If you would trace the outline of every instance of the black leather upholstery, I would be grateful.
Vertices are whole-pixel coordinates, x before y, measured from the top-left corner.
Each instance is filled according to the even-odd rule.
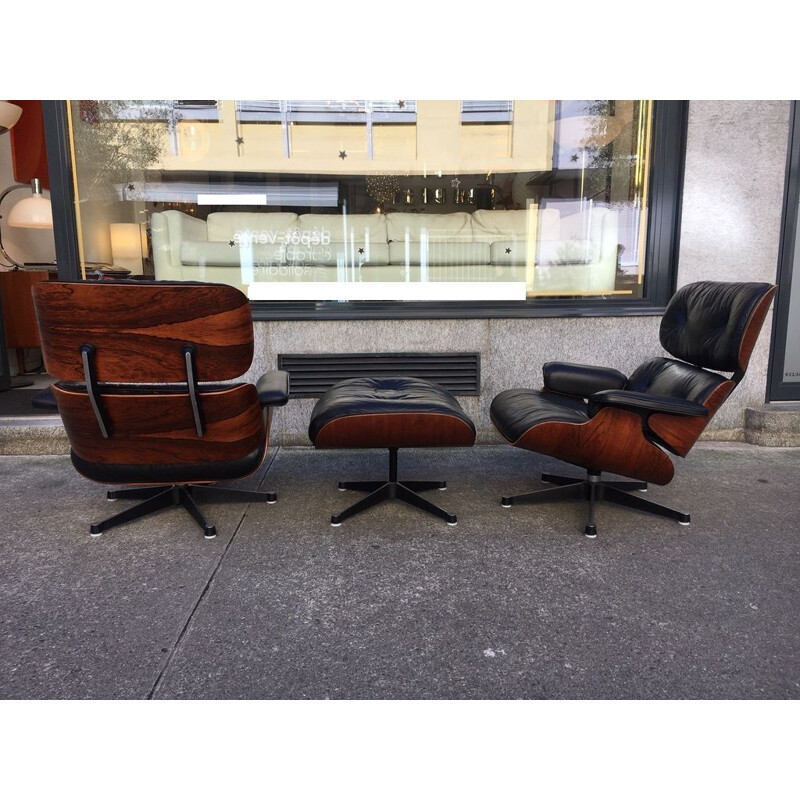
[[[582,423],[588,420],[588,406],[583,400],[563,395],[521,388],[507,390],[497,395],[492,402],[490,409],[490,416],[494,425],[504,438],[511,442],[515,442],[529,429],[542,423],[552,421],[574,423]]]
[[[446,414],[462,420],[475,430],[474,423],[464,412],[456,399],[446,390],[434,383],[417,378],[399,377],[357,378],[341,381],[326,391],[313,410],[309,426],[309,437],[314,443],[318,434],[327,423],[340,418],[360,415],[414,413]]]
[[[724,372],[733,372],[745,366],[739,364],[739,350],[745,327],[756,305],[772,287],[767,283],[742,283],[699,282],[682,287],[672,298],[662,319],[660,330],[660,340],[664,348],[675,357],[696,365]]]
[[[607,390],[596,393],[589,398],[588,405],[590,418],[602,408],[611,407],[634,411],[646,415],[653,413],[659,413],[676,414],[682,416],[708,416],[708,409],[699,403],[674,397],[665,397],[646,393],[621,390]]]
[[[270,406],[283,406],[288,402],[289,396],[289,373],[284,371],[277,370],[266,373],[260,377],[256,384],[256,389],[261,407]]]
[[[703,403],[719,385],[727,380],[725,377],[699,368],[692,365],[665,358],[655,358],[638,367],[632,374],[624,387],[626,391],[639,392],[674,398],[679,398],[699,403]]]
[[[616,369],[561,362],[548,362],[543,365],[544,388],[550,391],[580,397],[588,397],[596,392],[608,389],[620,389],[624,387],[627,381],[627,377]]]

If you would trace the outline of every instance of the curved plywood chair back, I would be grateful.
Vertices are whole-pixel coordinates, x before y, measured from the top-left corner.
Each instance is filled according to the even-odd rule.
[[[253,353],[253,327],[248,299],[237,289],[224,285],[156,282],[126,282],[92,283],[42,282],[33,292],[46,371],[59,382],[51,386],[73,451],[73,461],[83,474],[100,481],[105,472],[93,465],[173,465],[177,463],[201,464],[243,459],[258,449],[265,436],[265,424],[253,384],[218,384],[241,376],[250,366]]]
[[[253,329],[249,302],[245,295],[234,287],[212,284],[125,281],[121,282],[41,282],[34,290],[34,303],[40,330],[45,370],[55,379],[67,381],[83,381],[85,373],[81,349],[84,345],[92,345],[95,376],[98,382],[121,383],[140,383],[181,382],[186,380],[185,346],[193,345],[195,380],[200,381],[221,381],[238,378],[249,369],[253,355]]]

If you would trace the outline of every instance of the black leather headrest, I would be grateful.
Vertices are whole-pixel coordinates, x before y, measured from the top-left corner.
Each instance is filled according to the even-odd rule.
[[[674,357],[699,366],[724,372],[734,372],[747,366],[739,362],[741,344],[752,314],[759,302],[773,287],[766,283],[720,282],[705,281],[689,284],[678,290],[667,306],[660,327],[660,340],[663,347]]]

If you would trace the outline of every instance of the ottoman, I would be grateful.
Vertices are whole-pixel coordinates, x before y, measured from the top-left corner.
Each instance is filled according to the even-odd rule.
[[[397,456],[399,448],[473,446],[475,439],[475,426],[453,395],[435,383],[416,378],[400,377],[356,378],[342,381],[329,388],[314,407],[309,426],[309,437],[316,448],[386,448],[389,452],[389,480],[340,482],[339,489],[369,492],[368,496],[331,517],[331,525],[337,526],[350,517],[388,499],[397,499],[445,520],[450,525],[456,525],[457,517],[420,496],[417,492],[432,489],[446,489],[446,481],[398,481]]]

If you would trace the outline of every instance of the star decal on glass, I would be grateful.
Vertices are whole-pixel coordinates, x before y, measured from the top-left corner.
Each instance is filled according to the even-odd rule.
[[[579,158],[577,154],[573,154],[570,159],[572,162],[576,162],[580,159]]]
[[[461,182],[457,177],[452,180],[451,181],[451,187],[454,188],[458,188]]]
[[[133,191],[135,189],[135,185],[133,183],[129,183],[127,187],[129,191]]]
[[[362,247],[363,248],[359,248],[358,251],[359,254],[363,254],[364,252],[364,248]]]
[[[234,247],[235,245],[235,244],[234,240],[229,240],[228,244],[229,244],[230,247]]]
[[[399,102],[398,100],[398,108],[401,109],[405,108],[405,102],[404,100],[400,100]]]
[[[510,247],[505,248],[505,254],[510,254],[512,251]]]
[[[340,153],[339,154],[338,157],[343,160],[347,157],[347,155],[346,151],[342,150],[338,152]]]
[[[241,136],[237,136],[236,138],[236,142],[238,145],[242,145],[244,142],[244,138]]]

